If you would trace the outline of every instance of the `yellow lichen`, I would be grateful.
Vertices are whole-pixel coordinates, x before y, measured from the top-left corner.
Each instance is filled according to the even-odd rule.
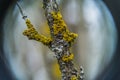
[[[62,18],[62,16],[60,12],[61,11],[56,12],[54,11],[50,13],[51,18],[53,18],[53,23],[51,20],[48,24],[49,26],[49,24],[52,24],[52,26],[50,25],[50,28],[51,30],[48,30],[49,32],[48,34],[52,37],[49,38],[47,37],[38,33],[37,31],[31,23],[30,20],[25,18],[26,20],[26,24],[28,29],[23,32],[23,35],[27,36],[29,39],[35,40],[41,42],[45,45],[49,46],[50,48],[51,44],[50,44],[53,40],[53,43],[55,39],[53,39],[57,37],[53,37],[58,35],[60,34],[62,35],[62,39],[70,44],[73,42],[74,42],[74,40],[78,35],[74,33],[72,33],[68,30],[67,26]],[[64,63],[68,62],[73,60],[74,56],[71,52],[69,55],[63,54],[63,56],[60,56],[60,57]],[[55,71],[53,72],[57,75],[59,75],[62,73],[60,73],[58,65],[57,64],[53,67],[55,67],[54,69]],[[78,80],[78,76],[74,75],[72,75],[70,79],[71,80]],[[51,31],[52,34],[50,35],[50,31]],[[50,17],[46,16],[48,20],[48,18]],[[68,47],[70,48],[72,46]],[[67,49],[69,50],[71,49]],[[64,50],[63,51],[64,53]]]
[[[63,61],[66,62],[73,60],[74,56],[75,55],[72,54],[68,55],[64,55],[62,58]]]
[[[62,18],[62,14],[61,16],[60,12],[51,12],[54,22],[53,20],[53,27],[54,33],[55,35],[59,33],[63,33],[66,29],[66,24],[65,24],[63,19]]]
[[[49,45],[52,40],[51,38],[48,38],[43,35],[40,35],[36,30],[31,23],[29,19],[26,19],[26,24],[28,28],[28,29],[23,32],[23,35],[27,36],[29,39],[35,40],[41,42],[45,45]]]
[[[74,40],[78,35],[74,33],[70,33],[69,31],[65,31],[67,32],[63,33],[63,39],[68,42],[73,42]]]
[[[29,30],[29,28],[34,28],[29,19],[26,19],[26,24]]]
[[[68,42],[73,42],[74,40],[78,35],[74,33],[69,32],[69,29],[68,31],[67,26],[62,18],[62,16],[60,12],[51,12],[54,22],[53,20],[53,26],[54,34],[57,35],[59,33],[63,34],[63,39]]]

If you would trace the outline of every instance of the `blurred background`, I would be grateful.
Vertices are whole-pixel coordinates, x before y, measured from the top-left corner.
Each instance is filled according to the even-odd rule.
[[[104,70],[99,76],[98,79],[95,80],[120,80],[120,68],[119,70],[120,66],[120,49],[119,51],[120,45],[120,37],[119,39],[120,35],[119,37],[120,33],[120,29],[119,25],[120,27],[119,21],[120,23],[120,14],[119,16],[120,12],[120,7],[119,9],[120,5],[120,1],[118,0],[112,1],[114,0],[104,0],[105,3],[109,9],[112,15],[115,22],[116,28],[118,32],[118,40],[117,47],[115,51],[115,53],[112,60],[107,68],[105,69]],[[15,1],[13,0],[0,0],[0,28],[1,26],[0,33],[0,80],[14,80],[14,78],[11,74],[10,70],[7,68],[8,66],[6,67],[5,55],[3,49],[3,20],[5,17],[6,11],[8,10],[9,6],[13,4]]]

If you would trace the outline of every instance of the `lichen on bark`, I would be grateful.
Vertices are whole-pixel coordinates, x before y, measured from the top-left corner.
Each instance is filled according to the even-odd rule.
[[[67,27],[67,26],[64,21],[61,14],[57,3],[56,4],[56,0],[43,0],[43,8],[45,12],[45,16],[50,29],[50,33],[51,37],[49,37],[49,38],[43,35],[39,34],[32,24],[28,18],[23,16],[24,20],[25,19],[27,27],[27,30],[24,31],[23,34],[28,37],[29,40],[34,40],[38,41],[42,43],[50,48],[50,50],[54,52],[57,60],[58,62],[59,68],[61,72],[62,80],[81,80],[85,79],[83,77],[84,74],[83,69],[82,67],[78,68],[77,69],[74,65],[73,59],[74,57],[74,53],[71,52],[70,47],[71,49],[73,42],[74,44],[74,41],[78,35],[75,33],[70,32]],[[19,9],[20,7],[18,3]]]

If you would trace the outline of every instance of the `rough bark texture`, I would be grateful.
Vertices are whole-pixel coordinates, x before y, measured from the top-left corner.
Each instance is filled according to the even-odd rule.
[[[63,60],[63,56],[64,58],[66,55],[66,59],[72,55],[74,55],[70,52],[71,42],[73,41],[69,42],[64,40],[63,37],[64,33],[63,35],[62,32],[58,32],[55,36],[53,26],[55,23],[54,24],[55,18],[52,17],[54,16],[50,14],[53,12],[55,12],[57,14],[59,12],[59,8],[55,0],[43,0],[43,7],[45,11],[46,19],[47,17],[48,24],[50,28],[50,30],[53,40],[50,46],[49,46],[50,48],[55,54],[58,61],[59,67],[60,65],[60,70],[62,74],[62,80],[81,80],[83,79],[83,75],[82,66],[81,69],[81,74],[79,69],[78,71],[77,67],[76,69],[73,63],[73,58],[67,60]]]
[[[54,52],[58,62],[62,77],[62,80],[83,80],[83,74],[84,76],[83,69],[82,67],[78,68],[75,67],[73,61],[74,55],[75,54],[71,53],[70,49],[73,43],[77,36],[78,35],[69,31],[66,24],[65,23],[59,10],[58,3],[57,5],[56,0],[43,0],[43,8],[45,11],[45,15],[50,29],[50,33],[51,37],[49,38],[46,37],[46,36],[39,34],[32,24],[31,23],[29,19],[24,15],[20,6],[19,7],[19,3],[18,6],[19,8],[24,20],[26,21],[26,24],[28,29],[23,32],[23,34],[29,38],[31,40],[35,40],[41,42],[45,45],[49,47],[51,50],[52,51]]]

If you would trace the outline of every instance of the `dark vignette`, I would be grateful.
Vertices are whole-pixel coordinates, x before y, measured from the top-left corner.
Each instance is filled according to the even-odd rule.
[[[117,46],[114,57],[112,61],[102,74],[100,75],[99,76],[96,80],[120,80],[120,48],[119,50],[120,46],[120,7],[119,9],[120,5],[120,0],[103,0],[109,9],[114,19],[118,33],[118,41]],[[5,56],[4,58],[3,43],[3,28],[2,23],[4,19],[6,12],[10,5],[15,3],[15,0],[0,0],[0,80],[15,80],[17,79],[13,78],[12,73],[11,75],[10,71],[6,65]]]

